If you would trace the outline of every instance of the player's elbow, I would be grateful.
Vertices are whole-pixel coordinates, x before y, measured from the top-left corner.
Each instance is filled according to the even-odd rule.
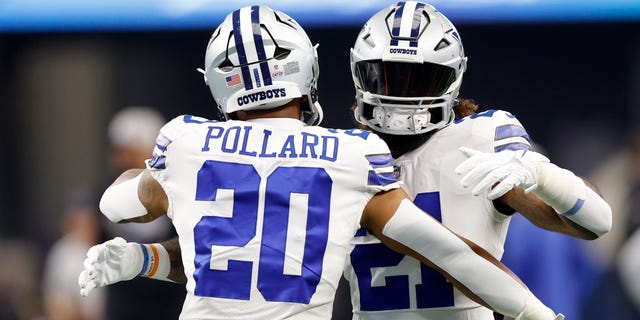
[[[591,214],[586,214],[581,217],[577,217],[571,220],[577,223],[590,232],[589,236],[584,239],[589,240],[594,240],[599,238],[607,233],[611,230],[612,224],[612,208],[605,202],[603,200],[601,204],[597,210],[593,210]]]
[[[132,221],[132,219],[139,219],[147,214],[147,210],[141,201],[138,195],[138,183],[139,185],[141,174],[131,179],[112,185],[106,189],[101,198],[99,205],[100,210],[111,222],[123,222]]]
[[[592,231],[598,238],[607,233],[611,230],[612,224],[612,209],[606,202],[603,206],[602,211],[600,215],[601,219],[599,223],[594,225]]]
[[[118,201],[114,197],[114,193],[111,188],[107,188],[103,194],[100,200],[99,204],[99,208],[103,215],[107,217],[111,222],[117,223],[121,221],[122,219],[115,204]]]

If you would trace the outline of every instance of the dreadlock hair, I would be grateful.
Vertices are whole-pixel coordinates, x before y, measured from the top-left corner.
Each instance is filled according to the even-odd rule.
[[[457,105],[455,105],[453,109],[455,114],[455,120],[471,115],[477,111],[479,107],[475,103],[473,99],[459,99]]]

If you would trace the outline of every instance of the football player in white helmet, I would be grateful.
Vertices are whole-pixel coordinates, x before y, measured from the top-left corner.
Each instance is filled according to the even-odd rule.
[[[230,121],[218,122],[186,115],[175,118],[161,129],[152,158],[147,163],[147,169],[126,171],[104,192],[100,204],[101,211],[113,222],[145,222],[165,214],[171,218],[178,234],[182,260],[181,266],[169,266],[174,250],[159,244],[135,244],[118,238],[90,248],[79,281],[83,296],[94,288],[139,276],[168,280],[183,280],[171,273],[171,267],[183,267],[187,293],[180,319],[329,319],[336,288],[357,230],[362,227],[402,254],[408,254],[439,270],[453,283],[477,302],[520,319],[556,319],[555,313],[543,304],[507,269],[484,250],[449,231],[414,205],[400,186],[391,166],[392,157],[386,144],[373,133],[356,129],[339,130],[307,125],[318,111],[313,90],[317,73],[315,51],[302,28],[287,15],[264,6],[250,6],[232,12],[214,33],[207,51],[205,80]]]
[[[388,145],[395,158],[394,165],[404,183],[404,188],[416,204],[453,231],[479,244],[500,260],[510,217],[517,211],[539,227],[584,239],[596,239],[611,228],[611,210],[607,203],[586,183],[570,171],[557,167],[542,155],[532,150],[530,138],[523,126],[512,114],[498,109],[475,113],[477,106],[469,100],[457,100],[467,62],[460,35],[452,23],[432,6],[423,2],[408,1],[395,3],[373,15],[362,28],[351,51],[351,69],[356,91],[355,119],[361,124],[377,132]],[[492,312],[462,295],[441,275],[413,258],[398,254],[388,249],[371,233],[363,231],[356,235],[356,246],[351,255],[345,274],[350,286],[355,319],[466,319],[485,320],[494,319]]]

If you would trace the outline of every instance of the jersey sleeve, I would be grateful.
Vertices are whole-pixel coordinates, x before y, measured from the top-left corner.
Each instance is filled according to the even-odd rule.
[[[152,155],[150,159],[146,160],[146,168],[155,172],[166,169],[167,154],[168,148],[170,144],[188,131],[188,126],[212,122],[216,122],[216,121],[190,115],[181,115],[171,120],[161,128],[156,140]]]
[[[166,169],[166,159],[168,146],[179,136],[184,125],[183,116],[179,116],[166,123],[161,129],[156,139],[155,144],[151,158],[146,161],[146,168],[152,171],[158,171]]]
[[[493,121],[495,128],[493,135],[493,144],[494,152],[498,152],[506,150],[526,150],[530,151],[533,150],[530,137],[525,128],[515,116],[508,112],[500,110],[495,110],[491,117]]]
[[[375,134],[371,133],[367,138],[365,146],[365,150],[364,154],[368,164],[368,175],[367,188],[370,193],[374,194],[383,191],[394,189],[400,187],[402,183],[393,165],[393,158],[389,149],[385,142]]]

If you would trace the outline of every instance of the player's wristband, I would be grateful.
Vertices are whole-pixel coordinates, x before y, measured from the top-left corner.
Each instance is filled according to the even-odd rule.
[[[555,210],[558,214],[562,215],[599,236],[609,231],[612,223],[612,215],[610,207],[603,198],[598,195],[595,191],[585,185],[584,181],[568,170],[560,168],[551,163],[540,163],[537,167],[538,183],[537,187],[534,191],[541,199]]]
[[[158,243],[151,244],[139,244],[139,247],[142,254],[142,266],[140,271],[137,276],[157,279],[167,281],[173,281],[167,278],[170,270],[170,262],[168,253],[164,247]]]
[[[142,174],[139,174],[134,178],[111,186],[107,188],[101,198],[99,205],[101,211],[111,222],[118,222],[122,220],[138,217],[147,214],[147,211],[138,196],[138,187]]]

